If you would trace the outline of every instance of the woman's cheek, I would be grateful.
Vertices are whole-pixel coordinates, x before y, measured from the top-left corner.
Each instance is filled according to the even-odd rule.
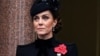
[[[49,22],[46,26],[46,28],[50,31],[52,31],[53,25],[53,23]]]

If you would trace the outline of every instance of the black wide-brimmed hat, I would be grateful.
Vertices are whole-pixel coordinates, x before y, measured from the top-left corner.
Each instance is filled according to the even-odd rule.
[[[30,13],[32,17],[41,12],[45,11],[46,10],[50,10],[54,17],[57,17],[59,9],[59,0],[35,0],[34,3],[31,8]]]

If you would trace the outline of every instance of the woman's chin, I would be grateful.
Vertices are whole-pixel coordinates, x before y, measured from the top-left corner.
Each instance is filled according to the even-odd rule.
[[[36,34],[41,35],[46,35],[46,33],[44,32],[39,32]]]

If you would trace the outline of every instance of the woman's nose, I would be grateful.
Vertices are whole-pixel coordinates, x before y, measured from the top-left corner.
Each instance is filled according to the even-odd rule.
[[[38,22],[39,25],[43,25],[43,20],[40,18]]]

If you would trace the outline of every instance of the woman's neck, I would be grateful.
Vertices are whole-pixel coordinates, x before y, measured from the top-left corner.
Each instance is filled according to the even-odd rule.
[[[41,35],[36,36],[40,39],[46,40],[52,38],[53,37],[53,33],[49,33],[51,34]]]

